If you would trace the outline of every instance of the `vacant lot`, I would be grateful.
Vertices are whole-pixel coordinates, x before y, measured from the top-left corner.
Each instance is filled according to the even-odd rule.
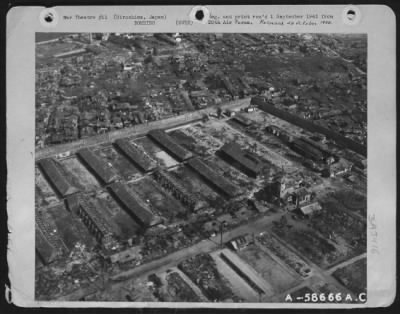
[[[333,273],[333,276],[346,287],[353,292],[357,294],[361,293],[366,291],[367,287],[367,262],[365,258],[364,258],[342,268],[340,268]]]
[[[86,191],[91,191],[96,190],[100,187],[99,183],[92,173],[77,159],[77,156],[72,158],[68,158],[61,161],[60,162],[64,169],[65,169],[64,173],[72,184],[76,185],[80,189]]]
[[[355,192],[351,190],[343,190],[341,191],[340,191],[335,194],[335,198],[347,209],[355,212],[364,217],[366,216],[367,206],[367,200],[366,196]]]
[[[288,289],[294,285],[296,281],[299,277],[295,272],[287,267],[282,265],[282,263],[279,263],[268,254],[262,250],[256,245],[250,245],[244,249],[237,252],[239,256],[256,270],[266,281],[266,282],[270,283],[275,293],[275,294],[280,293]]]
[[[303,229],[301,230],[294,230],[286,231],[282,230],[276,234],[277,236],[293,247],[305,257],[324,269],[325,269],[341,260],[342,260],[348,256],[348,248],[344,247],[338,247],[311,229]]]

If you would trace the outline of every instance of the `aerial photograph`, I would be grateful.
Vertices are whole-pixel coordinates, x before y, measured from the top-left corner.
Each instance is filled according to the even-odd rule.
[[[245,303],[365,303],[367,295],[367,34],[253,33],[49,33],[35,33],[35,298],[39,301],[77,301]]]

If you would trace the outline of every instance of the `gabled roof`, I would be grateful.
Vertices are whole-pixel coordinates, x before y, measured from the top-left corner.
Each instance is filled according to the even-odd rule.
[[[138,147],[129,143],[129,141],[125,139],[117,139],[114,143],[133,163],[139,167],[144,171],[150,171],[157,167],[157,164],[151,157]]]
[[[103,182],[107,184],[112,182],[119,178],[114,169],[109,166],[104,160],[100,158],[91,150],[87,148],[85,148],[78,151],[77,154],[88,166]]]
[[[38,162],[38,164],[41,169],[50,183],[62,197],[78,192],[79,190],[70,183],[63,175],[57,166],[55,160],[51,158],[46,158],[48,159],[43,159]]]
[[[119,182],[116,182],[109,185],[109,187],[115,198],[123,205],[124,209],[128,211],[128,213],[132,215],[134,219],[138,221],[142,225],[146,227],[153,225],[159,222],[158,217],[153,214],[145,203],[136,195],[134,195],[134,192],[128,188],[123,184]]]
[[[163,131],[159,129],[155,129],[157,130],[153,130],[149,131],[148,135],[160,145],[163,147],[170,153],[180,161],[183,161],[188,159],[192,157],[193,155],[192,153],[180,145],[175,142],[170,136]]]

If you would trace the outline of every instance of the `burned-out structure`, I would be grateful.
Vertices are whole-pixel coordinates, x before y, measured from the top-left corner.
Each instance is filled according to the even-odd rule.
[[[153,176],[155,179],[163,188],[172,193],[173,196],[180,201],[184,205],[189,207],[193,211],[197,211],[202,205],[202,203],[197,196],[191,193],[181,184],[177,180],[173,178],[169,172],[160,168],[155,171]]]
[[[111,249],[116,243],[112,226],[111,226],[107,217],[97,208],[95,204],[89,200],[82,198],[79,201],[78,211],[77,213],[91,233],[95,236],[96,240],[100,243],[107,249]]]
[[[290,142],[293,140],[293,136],[291,135],[286,131],[277,126],[273,125],[270,125],[265,128],[265,129],[267,132],[273,135],[274,135],[280,139],[285,142]]]
[[[94,174],[105,184],[108,184],[118,179],[118,176],[114,169],[109,166],[104,160],[99,158],[93,151],[87,148],[85,148],[78,151],[77,154]]]
[[[125,185],[119,182],[115,182],[109,185],[109,189],[114,197],[122,206],[127,212],[130,215],[142,226],[146,228],[157,224],[161,222],[160,217],[154,215],[148,207],[138,196],[133,194],[133,191],[129,190]]]
[[[51,158],[46,158],[48,159],[43,159],[38,162],[39,167],[42,171],[50,183],[61,197],[65,197],[72,194],[79,192],[79,190],[74,186],[64,177],[59,168],[59,166],[55,160]]]
[[[227,197],[232,198],[239,195],[240,191],[238,187],[231,183],[226,179],[206,164],[198,157],[188,160],[188,166],[201,176],[208,184]]]
[[[148,136],[165,149],[179,161],[184,161],[194,156],[193,155],[190,151],[189,151],[175,142],[171,137],[162,130],[158,129],[154,130],[151,130],[148,134]]]
[[[146,172],[156,169],[157,164],[149,155],[136,145],[131,143],[126,139],[118,139],[113,143],[122,153],[128,157],[130,161],[140,168],[142,171]]]
[[[243,150],[239,145],[233,142],[231,142],[222,146],[218,153],[221,157],[234,166],[250,177],[257,177],[262,171],[264,166],[261,160],[256,157],[255,155]]]

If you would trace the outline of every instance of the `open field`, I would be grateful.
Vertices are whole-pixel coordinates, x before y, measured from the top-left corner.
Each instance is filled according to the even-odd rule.
[[[352,291],[357,294],[364,292],[366,292],[367,286],[367,260],[364,258],[342,268],[337,269],[333,274],[336,279],[346,287]]]
[[[241,250],[236,252],[242,259],[250,265],[263,277],[266,282],[270,283],[272,287],[275,294],[280,293],[288,289],[293,286],[300,277],[300,276],[290,269],[280,261],[277,259],[272,258],[269,254],[264,251],[257,245],[253,244],[248,246]]]
[[[128,183],[128,186],[134,190],[142,199],[146,201],[149,206],[156,212],[170,221],[174,220],[174,218],[181,216],[187,211],[180,202],[167,193],[165,193],[155,181],[149,177],[144,177],[143,179],[136,181],[132,183]]]
[[[267,251],[265,252],[274,254],[278,258],[297,273],[303,277],[308,277],[310,273],[310,268],[306,262],[285,246],[279,241],[277,239],[274,235],[270,233],[264,232],[256,237],[257,243],[259,243],[260,248]]]
[[[311,229],[305,229],[307,228],[298,230],[300,229],[286,231],[282,229],[276,232],[277,236],[288,244],[305,257],[325,270],[330,266],[346,258],[349,254],[349,247],[336,245]]]
[[[60,161],[65,174],[72,184],[84,191],[92,191],[97,189],[101,186],[95,177],[75,156],[71,158],[67,158]]]
[[[338,200],[345,208],[351,211],[353,211],[364,217],[366,216],[367,208],[367,200],[366,196],[355,192],[351,190],[342,190],[337,192],[334,196],[334,198]]]

